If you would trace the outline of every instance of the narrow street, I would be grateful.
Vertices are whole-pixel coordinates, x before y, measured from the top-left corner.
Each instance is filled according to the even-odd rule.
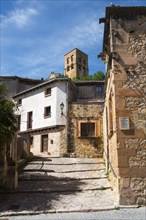
[[[0,217],[8,216],[17,214],[33,214],[65,212],[74,212],[106,210],[114,209],[116,205],[114,193],[111,189],[107,177],[105,173],[105,167],[102,159],[78,158],[51,158],[46,156],[44,157],[39,156],[29,163],[23,170],[19,176],[19,185],[17,189],[6,194],[4,191],[0,191]]]

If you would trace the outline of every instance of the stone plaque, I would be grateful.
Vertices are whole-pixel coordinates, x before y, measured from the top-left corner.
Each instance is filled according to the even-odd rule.
[[[129,130],[129,117],[121,117],[119,118],[120,130]]]

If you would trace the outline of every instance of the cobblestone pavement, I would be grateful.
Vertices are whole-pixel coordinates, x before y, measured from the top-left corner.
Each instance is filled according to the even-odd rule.
[[[115,208],[116,202],[114,193],[111,189],[106,175],[105,174],[105,169],[104,164],[102,159],[71,158],[52,158],[45,156],[47,157],[37,157],[25,167],[19,176],[19,185],[17,190],[6,193],[4,191],[0,191],[0,216],[6,216],[24,214],[33,214],[63,212],[91,211],[113,209]]]

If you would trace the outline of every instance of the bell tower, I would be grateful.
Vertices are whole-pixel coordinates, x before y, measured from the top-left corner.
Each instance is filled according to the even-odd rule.
[[[81,78],[88,75],[88,55],[85,53],[76,48],[72,50],[71,51],[64,55],[64,75],[66,75],[70,78],[73,79],[75,77]]]

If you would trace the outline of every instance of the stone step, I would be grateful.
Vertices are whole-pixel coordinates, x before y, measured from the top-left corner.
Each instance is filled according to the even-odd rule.
[[[35,171],[39,170],[43,172],[43,171],[50,172],[56,172],[60,173],[69,172],[86,171],[90,170],[93,171],[101,170],[105,169],[105,167],[103,163],[97,164],[63,164],[59,165],[51,164],[31,164],[31,163],[27,165],[23,170],[24,172],[27,171]]]
[[[18,214],[22,214],[33,210],[33,214],[39,212],[38,214],[44,211],[55,210],[59,212],[59,210],[63,210],[68,211],[71,209],[80,210],[88,209],[89,210],[95,210],[99,207],[104,207],[106,210],[106,207],[113,206],[114,202],[115,202],[114,197],[114,192],[109,189],[105,190],[97,190],[99,191],[93,190],[83,191],[77,192],[55,193],[37,192],[39,193],[16,193],[4,195],[1,195],[1,199],[0,208],[1,213],[9,213],[13,214],[17,213]],[[3,202],[7,199],[7,202]]]
[[[81,180],[71,179],[62,178],[60,182],[60,179],[56,178],[56,180],[49,181],[45,180],[37,181],[27,180],[23,180],[19,181],[19,184],[17,189],[15,192],[21,191],[26,192],[28,191],[33,192],[39,192],[43,191],[50,192],[56,192],[77,191],[96,190],[105,190],[111,187],[107,179],[89,179]]]
[[[34,163],[32,164],[37,163],[41,163],[43,159],[43,163],[46,164],[44,163],[51,164],[59,165],[63,164],[61,165],[66,164],[66,165],[69,164],[99,164],[104,163],[104,162],[103,158],[63,158],[55,157],[57,158],[53,157],[54,158],[50,157],[46,157],[48,158],[44,157],[45,158],[40,157],[34,157],[33,161],[31,162],[29,162],[29,164]]]
[[[20,180],[21,178],[25,178],[40,179],[45,178],[49,179],[56,178],[69,178],[78,179],[82,179],[101,178],[106,178],[107,176],[105,174],[105,170],[99,170],[91,171],[93,170],[85,171],[68,172],[56,172],[49,170],[51,171],[43,170],[26,170],[19,175]]]

